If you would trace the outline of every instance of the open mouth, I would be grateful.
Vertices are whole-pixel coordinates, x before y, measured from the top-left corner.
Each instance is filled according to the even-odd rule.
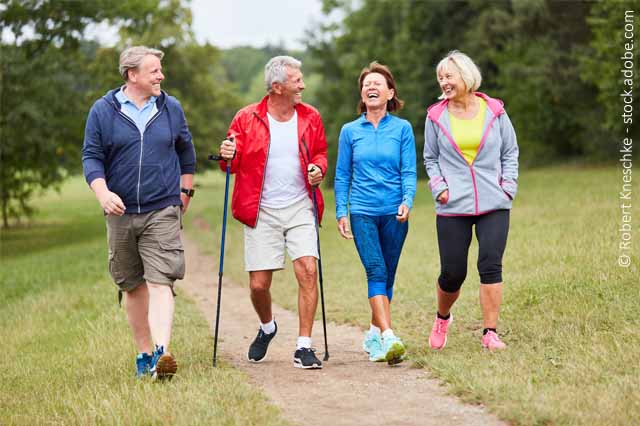
[[[367,95],[368,99],[377,99],[379,98],[379,94],[375,93],[370,93]]]

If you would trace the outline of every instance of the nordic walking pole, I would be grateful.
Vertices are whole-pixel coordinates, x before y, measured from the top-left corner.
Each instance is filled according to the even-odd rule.
[[[218,334],[220,314],[222,281],[223,275],[224,256],[226,229],[228,196],[229,188],[230,166],[229,162],[227,160],[225,186],[225,192],[223,212],[223,217],[221,237],[221,243],[219,267],[219,272],[218,289],[215,328],[214,337],[213,362],[213,367],[216,367]],[[208,159],[214,161],[218,161],[222,159],[222,156],[209,155]],[[229,140],[233,141],[233,136]]]
[[[328,362],[329,358],[329,353],[328,349],[326,325],[325,312],[324,296],[323,287],[323,277],[321,255],[320,248],[320,244],[318,208],[317,200],[316,195],[316,187],[312,187],[312,193],[314,212],[315,224],[317,236],[318,262],[319,279],[320,287],[321,305],[323,326],[325,350],[325,354],[323,360]],[[313,165],[309,171],[312,172],[316,169]]]

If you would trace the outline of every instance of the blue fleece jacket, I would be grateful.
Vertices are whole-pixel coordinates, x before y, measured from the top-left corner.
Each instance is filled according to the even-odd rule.
[[[336,202],[336,219],[347,216],[348,210],[352,213],[375,216],[396,214],[401,203],[411,208],[416,189],[416,164],[415,141],[412,128],[409,122],[388,113],[379,123],[377,128],[362,115],[357,119],[344,125],[340,133],[338,155],[334,186]]]
[[[120,197],[125,205],[127,214],[136,213],[144,213],[173,205],[181,205],[180,194],[180,175],[185,174],[193,174],[195,170],[195,151],[182,108],[177,100],[163,92],[156,101],[157,112],[148,121],[142,134],[133,121],[121,111],[121,106],[115,95],[121,88],[110,91],[92,105],[86,125],[82,159],[84,175],[88,185],[97,178],[104,178],[109,189]]]

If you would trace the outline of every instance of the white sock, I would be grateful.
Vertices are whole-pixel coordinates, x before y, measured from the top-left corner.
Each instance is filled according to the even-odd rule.
[[[311,348],[312,341],[311,337],[303,336],[299,336],[297,339],[297,345],[296,349],[307,348]]]
[[[390,329],[385,330],[382,334],[383,339],[392,338],[390,337],[395,337],[395,335],[392,329],[388,328]]]
[[[276,328],[275,322],[273,318],[272,319],[270,322],[262,324],[262,322],[260,326],[260,327],[265,334],[271,334],[275,332]]]
[[[380,335],[381,333],[381,329],[376,326],[372,324],[370,324],[370,326],[369,333],[373,335]]]

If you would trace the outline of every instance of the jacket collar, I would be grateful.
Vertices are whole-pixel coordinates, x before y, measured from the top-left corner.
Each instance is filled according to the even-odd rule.
[[[301,138],[309,124],[309,119],[312,114],[313,110],[310,106],[304,103],[300,103],[295,106],[295,109],[297,114],[298,126],[298,132],[299,138]],[[257,104],[255,112],[262,120],[268,128],[268,121],[267,116],[268,108],[267,104],[269,95],[267,95]]]
[[[103,97],[108,103],[118,110],[120,110],[120,102],[116,99],[116,94],[121,91],[123,86],[115,89],[109,90]],[[157,97],[156,102],[156,107],[159,112],[164,106],[167,100],[168,95],[165,91],[161,90],[161,94]]]
[[[499,99],[492,98],[484,93],[480,92],[474,92],[475,96],[482,98],[486,102],[488,107],[496,117],[504,112],[504,103]],[[432,120],[437,122],[440,118],[443,112],[446,110],[449,100],[445,99],[432,105],[427,109],[428,113],[428,118]]]

